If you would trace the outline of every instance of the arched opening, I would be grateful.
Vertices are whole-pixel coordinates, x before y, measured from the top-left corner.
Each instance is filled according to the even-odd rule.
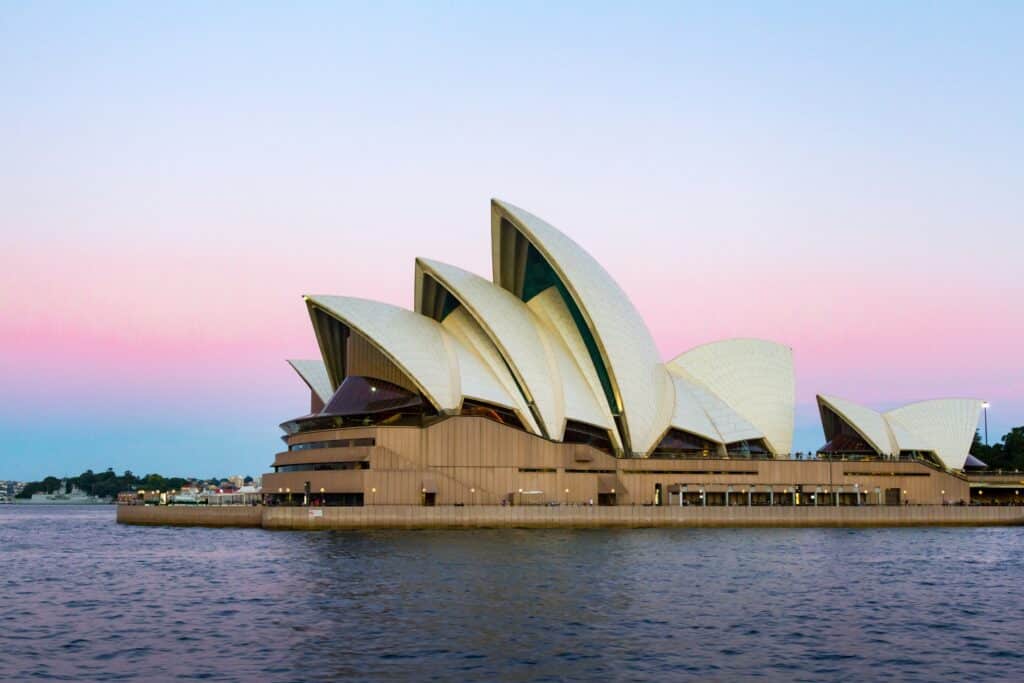
[[[570,419],[566,421],[566,427],[562,442],[589,445],[603,452],[615,456],[615,451],[608,430],[586,423]]]
[[[365,376],[350,376],[345,379],[320,413],[309,417],[296,419],[282,424],[282,429],[290,435],[306,431],[335,428],[377,426],[424,426],[424,419],[437,417],[437,413],[433,406],[419,394],[384,380]]]
[[[519,418],[513,410],[487,402],[470,399],[464,399],[462,405],[460,413],[464,416],[471,416],[482,417],[492,420],[501,424],[513,427],[520,430],[527,431]]]
[[[705,438],[683,430],[672,428],[665,435],[651,454],[650,458],[661,459],[684,459],[713,457],[719,455],[719,445]]]
[[[771,452],[768,448],[763,439],[751,439],[726,444],[726,456],[733,458],[750,458],[755,459],[772,458]]]
[[[857,430],[827,405],[822,403],[819,406],[827,442],[818,450],[818,454],[829,457],[844,457],[850,459],[862,459],[871,458],[881,455],[864,438]]]

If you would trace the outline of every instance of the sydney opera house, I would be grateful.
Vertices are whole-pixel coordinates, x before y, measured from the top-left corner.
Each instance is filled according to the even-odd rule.
[[[288,361],[311,391],[310,413],[282,423],[287,450],[278,453],[262,485],[270,504],[365,505],[859,505],[957,502],[971,497],[963,471],[982,405],[978,399],[945,399],[915,403],[883,413],[827,394],[817,396],[825,442],[816,454],[793,454],[795,383],[792,350],[781,344],[752,338],[705,343],[664,362],[640,314],[606,270],[580,246],[545,221],[497,199],[491,203],[492,279],[423,257],[415,262],[413,310],[357,298],[313,295],[304,297],[320,351],[320,359]]]

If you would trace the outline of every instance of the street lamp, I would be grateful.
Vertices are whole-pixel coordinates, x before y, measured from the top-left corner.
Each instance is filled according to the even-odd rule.
[[[988,436],[987,419],[987,412],[991,404],[987,401],[983,401],[982,405],[984,417],[984,425],[985,445],[988,446],[989,444]]]

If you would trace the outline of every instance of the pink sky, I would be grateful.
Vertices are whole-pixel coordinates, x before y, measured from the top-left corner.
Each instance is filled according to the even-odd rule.
[[[300,295],[333,292],[411,306],[413,259],[421,254],[490,275],[488,199],[496,195],[544,217],[589,250],[621,284],[644,316],[665,358],[705,341],[751,335],[790,344],[795,351],[799,402],[796,449],[821,445],[812,397],[822,391],[880,407],[948,395],[989,399],[992,438],[1024,422],[1024,192],[1024,96],[1019,86],[1019,20],[993,8],[908,10],[850,7],[804,13],[734,6],[713,12],[697,6],[652,7],[643,15],[624,10],[440,8],[399,12],[367,7],[239,11],[124,12],[114,7],[0,10],[0,129],[7,131],[0,152],[0,425],[12,436],[0,446],[0,478],[113,465],[196,472],[262,471],[277,446],[276,423],[304,410],[307,397],[283,360],[317,353]]]

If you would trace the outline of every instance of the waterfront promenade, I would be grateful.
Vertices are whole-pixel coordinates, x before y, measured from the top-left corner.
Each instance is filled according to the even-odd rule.
[[[211,507],[119,505],[116,520],[123,524],[192,526],[259,527],[269,529],[498,528],[613,528],[676,527],[708,528],[719,527],[859,527],[1024,525],[1024,507],[923,505],[919,506],[778,506],[774,507],[628,506],[425,506],[309,507]]]

